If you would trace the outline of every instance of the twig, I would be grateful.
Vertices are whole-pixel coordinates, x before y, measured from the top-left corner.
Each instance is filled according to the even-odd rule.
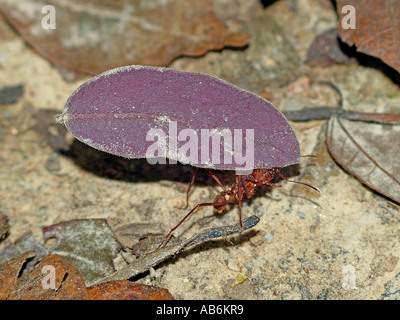
[[[287,111],[282,113],[290,120],[295,121],[327,120],[333,116],[337,116],[351,120],[365,121],[370,122],[374,122],[384,124],[400,124],[400,114],[373,113],[365,113],[353,111],[330,107],[316,107],[312,108],[305,108],[300,110],[294,111]]]
[[[122,280],[126,280],[146,271],[178,253],[187,249],[197,244],[205,242],[215,238],[228,236],[233,234],[240,233],[255,226],[260,220],[257,216],[254,215],[243,221],[243,228],[238,224],[207,229],[201,232],[188,240],[183,241],[179,244],[167,246],[159,250],[144,256],[136,260],[128,266],[122,269],[112,273],[92,283],[87,283],[88,287],[111,281]]]

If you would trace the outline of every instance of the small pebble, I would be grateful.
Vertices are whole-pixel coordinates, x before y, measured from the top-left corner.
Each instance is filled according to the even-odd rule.
[[[269,242],[273,241],[274,238],[272,234],[267,234],[264,236],[265,240],[267,240]]]
[[[262,244],[265,240],[265,232],[258,232],[254,237],[250,238],[250,243],[254,246],[258,246]]]
[[[17,84],[19,85],[11,86],[5,86],[1,88],[0,89],[0,105],[7,104],[12,104],[16,102],[19,98],[23,96],[24,92],[24,85],[22,84]]]
[[[48,172],[57,172],[61,170],[61,167],[60,160],[57,153],[52,153],[50,157],[47,160],[45,166]]]
[[[301,219],[305,219],[306,215],[305,213],[298,211],[297,214]]]

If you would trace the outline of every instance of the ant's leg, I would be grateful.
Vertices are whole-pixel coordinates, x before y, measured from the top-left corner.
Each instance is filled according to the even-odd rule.
[[[187,208],[189,204],[189,194],[191,189],[194,184],[198,172],[198,168],[196,167],[187,191],[186,196],[186,205],[181,209],[187,209]],[[217,176],[209,169],[206,169],[207,171],[211,176],[218,184],[225,192],[226,190],[225,186],[221,183]]]
[[[217,176],[211,171],[213,170],[207,169],[206,169],[207,171],[211,176],[225,192],[226,190],[225,186],[221,183]]]
[[[239,200],[238,203],[239,215],[239,219],[240,227],[243,227],[242,220],[242,200]]]
[[[243,227],[242,220],[242,205],[244,194],[245,189],[243,183],[244,179],[242,175],[238,175],[237,177],[236,175],[237,194],[238,205],[239,213],[239,219],[240,227]]]
[[[192,179],[188,187],[186,195],[186,204],[184,208],[181,209],[187,209],[187,208],[189,204],[189,194],[191,189],[194,184],[198,171],[198,168],[196,167],[192,177]]]
[[[160,248],[166,244],[172,235],[173,231],[174,231],[186,220],[198,209],[201,207],[212,206],[217,206],[226,205],[227,203],[226,199],[225,202],[226,203],[219,201],[218,203],[218,201],[211,203],[201,203],[196,205],[190,212],[186,214],[182,220],[175,226],[170,230],[165,239],[158,247],[155,251],[159,250]]]

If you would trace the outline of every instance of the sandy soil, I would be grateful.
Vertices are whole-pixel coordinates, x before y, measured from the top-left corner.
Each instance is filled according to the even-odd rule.
[[[292,124],[301,144],[302,155],[315,154],[316,158],[304,158],[298,169],[299,175],[292,178],[310,183],[322,190],[320,196],[305,187],[285,182],[282,189],[262,190],[251,201],[244,204],[243,212],[246,217],[255,214],[262,219],[253,230],[237,237],[209,242],[179,255],[158,267],[154,277],[147,274],[137,278],[138,282],[166,288],[178,299],[399,299],[400,274],[399,257],[399,206],[368,188],[338,166],[328,154],[325,143],[325,121]],[[60,111],[69,96],[88,76],[72,82],[65,81],[59,70],[32,50],[1,18],[0,29],[3,35],[0,40],[0,86],[24,85],[25,93],[18,103],[0,106],[0,211],[10,219],[10,235],[1,245],[10,244],[30,229],[38,239],[42,239],[41,227],[65,220],[80,218],[106,218],[113,228],[129,223],[148,223],[155,229],[169,230],[184,214],[185,190],[193,169],[186,166],[169,166],[151,167],[141,160],[129,161],[105,155],[79,143],[68,135],[61,146],[77,155],[75,159],[54,150],[40,132],[31,128],[37,121],[32,117],[38,110],[50,108]],[[245,50],[227,50],[209,53],[198,59],[182,58],[175,61],[170,67],[186,70],[199,71],[217,75],[258,94],[265,93],[281,110],[292,110],[312,104],[335,106],[336,93],[324,86],[309,87],[310,80],[331,81],[342,91],[345,108],[359,111],[390,112],[400,99],[388,98],[389,94],[400,94],[399,88],[379,70],[362,66],[356,63],[311,69],[304,65],[307,50],[315,36],[335,26],[337,17],[324,1],[299,1],[296,14],[287,9],[293,1],[281,1],[266,9],[256,18],[243,22],[243,31],[252,34],[252,44]],[[238,219],[237,206],[216,218],[210,208],[203,209],[175,233],[187,236],[205,228],[236,223]],[[213,199],[219,190],[210,179],[202,177],[196,185],[190,199],[191,205]],[[245,276],[245,282],[231,287],[238,275]],[[278,42],[273,26],[282,33]]]

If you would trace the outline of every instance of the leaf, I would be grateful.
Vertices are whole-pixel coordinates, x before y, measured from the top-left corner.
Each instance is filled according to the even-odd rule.
[[[8,217],[0,213],[0,241],[4,239],[9,230]]]
[[[168,243],[168,245],[156,251],[152,251],[159,246],[158,245],[162,243],[165,237],[157,242],[157,237],[152,237],[148,240],[151,242],[151,248],[149,248],[148,243],[141,247],[140,242],[138,248],[143,249],[148,248],[153,252],[148,252],[142,256],[138,259],[133,261],[130,265],[126,267],[108,275],[94,283],[95,285],[112,281],[129,279],[139,274],[144,272],[177,254],[183,250],[193,246],[219,237],[226,237],[230,235],[240,233],[255,226],[260,220],[257,216],[253,215],[245,220],[243,223],[243,227],[238,224],[214,228],[207,229],[187,240],[183,239],[174,239]],[[146,242],[147,238],[143,240]]]
[[[243,27],[243,32],[250,34],[252,39],[254,39],[246,50],[227,50],[219,54],[210,54],[201,59],[196,59],[182,58],[175,61],[171,65],[174,69],[187,70],[201,72],[213,75],[235,84],[243,88],[256,93],[260,93],[267,88],[272,89],[280,88],[287,85],[301,76],[303,68],[303,58],[295,47],[298,45],[297,40],[293,40],[293,36],[288,36],[280,22],[284,23],[276,13],[269,10],[264,10],[258,15],[254,15]]]
[[[342,40],[351,46],[356,45],[358,51],[379,58],[388,65],[400,72],[400,57],[399,53],[400,43],[400,2],[396,0],[337,0],[337,10],[339,15],[338,34]],[[348,13],[342,13],[342,8],[346,5],[350,5],[354,6],[356,13],[356,29],[343,29],[341,21]]]
[[[16,39],[17,37],[14,30],[13,29],[7,22],[7,21],[4,16],[5,15],[0,14],[0,35],[1,33],[0,41],[0,45],[4,45],[5,42]],[[1,11],[1,4],[0,6],[0,13]]]
[[[337,30],[335,29],[331,29],[316,37],[316,38],[311,45],[308,51],[307,55],[307,59],[306,63],[311,66],[328,66],[334,64],[341,64],[348,63],[354,60],[343,53],[340,47]]]
[[[74,267],[61,259],[58,255],[49,255],[45,257],[30,270],[26,270],[25,266],[29,260],[36,256],[34,252],[27,252],[5,264],[0,266],[0,300],[87,300],[174,300],[173,296],[165,289],[134,283],[127,281],[113,281],[95,286],[87,289],[84,280]],[[51,276],[54,276],[54,282],[52,282]]]
[[[89,299],[92,300],[174,300],[174,298],[167,289],[158,288],[146,285],[138,284],[125,280],[120,281],[113,281],[97,285],[88,289]]]
[[[173,245],[167,246],[133,261],[130,265],[115,272],[112,260],[115,250],[120,248],[118,242],[116,246],[112,234],[104,220],[100,219],[84,220],[70,220],[43,229],[45,239],[56,238],[58,243],[48,251],[64,255],[63,259],[58,255],[52,254],[45,256],[40,252],[28,251],[8,262],[0,265],[0,299],[84,299],[88,298],[85,285],[91,286],[89,299],[174,299],[167,290],[147,286],[132,284],[127,281],[123,281],[146,271],[169,258],[190,247],[209,240],[242,232],[255,226],[261,220],[254,215],[243,221],[243,228],[238,224],[208,229],[187,240],[175,241]],[[53,290],[43,290],[44,277],[47,273],[43,271],[44,266],[54,267],[56,279]],[[31,233],[27,233],[19,242],[35,247],[39,246]],[[85,282],[76,269],[82,269],[86,277]],[[109,273],[105,276],[98,275],[104,271]],[[70,260],[74,267],[62,259]]]
[[[26,252],[5,264],[0,265],[0,300],[38,300],[61,299],[86,299],[87,295],[85,285],[82,278],[72,266],[62,260],[56,255],[49,255],[43,258],[43,260],[28,270],[27,267],[29,261],[36,257],[36,253],[32,252]],[[45,278],[49,273],[43,269],[45,266],[54,268],[54,288],[44,288],[43,283],[48,281]]]
[[[194,56],[202,55],[211,50],[219,50],[227,46],[234,47],[242,47],[249,42],[249,36],[231,32],[213,13],[210,0],[189,1],[175,0],[134,0],[128,1],[76,0],[72,1],[50,0],[45,4],[54,6],[56,13],[56,29],[50,30],[41,28],[44,15],[40,12],[44,4],[40,1],[32,0],[2,0],[2,9],[6,17],[21,34],[28,43],[46,58],[53,62],[74,70],[91,74],[97,74],[120,65],[136,64],[164,66],[181,55]]]
[[[291,111],[284,111],[283,114],[291,121],[305,121],[320,120],[329,119],[333,116],[344,118],[351,120],[356,120],[370,122],[374,122],[384,124],[400,124],[400,114],[376,113],[367,113],[350,110],[345,110],[340,108],[326,107],[316,107],[304,108],[299,110]]]
[[[30,271],[25,273],[20,277],[18,277],[13,285],[9,290],[7,300],[78,300],[87,299],[88,296],[83,278],[79,274],[74,267],[69,264],[56,255],[48,255],[40,262],[33,267]],[[20,271],[15,268],[15,263],[10,263],[15,274],[10,274],[13,278],[17,277]],[[52,270],[54,273],[54,287],[51,287],[52,284],[50,278]],[[0,276],[7,274],[7,270],[0,271]],[[19,263],[24,260],[20,258],[15,261]]]
[[[19,238],[13,243],[5,247],[0,253],[0,264],[5,263],[19,256],[23,253],[31,251],[35,251],[37,257],[42,255],[46,255],[48,252],[46,248],[40,244],[32,234],[32,232],[28,231]]]
[[[164,149],[163,153],[157,155],[161,158],[165,157],[198,167],[222,170],[232,170],[246,167],[263,168],[283,167],[300,162],[299,142],[286,118],[271,103],[252,93],[244,90],[217,78],[204,74],[179,71],[173,69],[138,66],[128,66],[111,70],[91,79],[82,85],[70,96],[61,115],[57,117],[57,121],[65,124],[69,131],[79,140],[99,150],[128,158],[155,158],[153,154],[148,154],[149,148],[155,144],[157,139],[148,138],[148,133],[161,132],[168,136],[168,142],[158,141],[158,149]],[[207,130],[215,139],[226,134],[230,136],[232,143],[227,147],[225,139],[220,139],[218,147],[210,146],[210,138],[202,139],[203,131]],[[178,140],[177,134],[189,131],[195,138]],[[190,144],[189,154],[180,152],[186,144]],[[236,155],[245,153],[246,159],[242,163]],[[239,129],[241,133],[237,138],[233,135]],[[246,143],[246,138],[250,141],[254,141],[254,149],[250,143]],[[172,143],[177,143],[174,151]],[[249,135],[254,133],[254,139]],[[170,131],[172,126],[177,126]],[[175,142],[170,142],[176,137]]]
[[[369,283],[372,283],[377,277],[381,277],[385,275],[385,273],[391,272],[394,270],[398,263],[399,259],[399,257],[391,255],[387,256],[383,254],[376,254],[373,259],[372,263],[371,264],[371,269],[370,273],[368,277],[369,281]]]
[[[154,252],[160,245],[165,239],[165,234],[150,234],[143,236],[137,243],[132,246],[132,253],[138,258],[142,257],[151,252]],[[180,243],[181,242],[175,241],[173,241],[177,239],[173,237],[169,240],[169,245],[179,245]]]
[[[88,286],[98,279],[111,272],[115,271],[114,267],[113,260],[121,248],[112,231],[109,227],[106,220],[102,219],[78,219],[59,223],[54,225],[43,228],[43,232],[45,241],[51,238],[57,238],[57,243],[54,247],[50,249],[50,253],[57,254],[76,268],[82,276]]]
[[[9,295],[10,290],[14,287],[21,269],[24,263],[30,258],[34,256],[34,253],[30,252],[26,252],[17,258],[10,261],[4,264],[0,264],[0,300],[5,300]]]
[[[124,248],[132,248],[133,245],[141,239],[144,235],[148,234],[152,234],[156,233],[161,234],[163,231],[159,224],[149,223],[128,223],[130,224],[119,225],[115,226],[111,225],[112,229],[118,240],[122,244]]]
[[[333,116],[328,123],[327,134],[327,146],[332,156],[345,170],[354,175],[361,181],[376,191],[397,202],[400,203],[400,159],[399,155],[400,149],[400,126],[394,125],[385,125],[351,121]]]

